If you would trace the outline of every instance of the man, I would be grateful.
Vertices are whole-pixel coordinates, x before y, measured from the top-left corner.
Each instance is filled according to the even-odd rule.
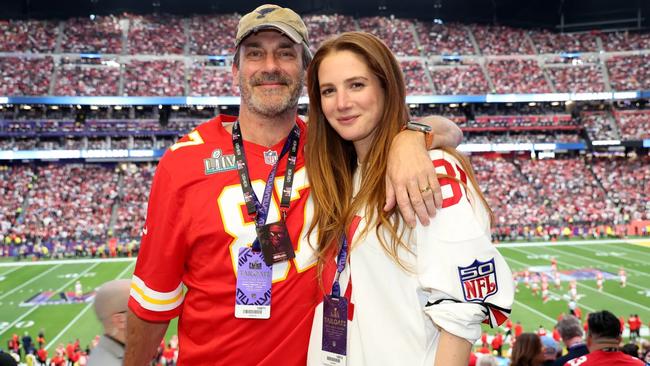
[[[554,366],[563,366],[566,362],[584,355],[588,354],[589,350],[583,340],[583,330],[579,319],[572,315],[566,315],[556,325],[557,329],[560,334],[562,341],[567,349],[568,353],[555,361]]]
[[[104,332],[99,341],[98,345],[92,350],[88,362],[88,366],[121,366],[124,353],[124,345],[126,341],[126,315],[131,281],[125,279],[121,280],[113,280],[102,285],[97,291],[94,302],[94,307],[97,318],[102,323]]]
[[[171,319],[179,315],[179,364],[284,365],[305,365],[314,308],[322,296],[316,274],[314,253],[306,234],[312,218],[307,199],[309,192],[302,154],[306,124],[297,117],[297,104],[310,56],[306,27],[298,15],[291,10],[273,5],[263,5],[243,17],[238,26],[232,77],[241,90],[240,117],[219,116],[201,125],[169,149],[159,163],[152,185],[141,249],[132,284],[125,365],[144,365],[150,361]],[[402,214],[416,216],[404,201],[410,196],[418,215],[434,210],[432,188],[436,183],[433,175],[388,185],[388,207],[395,201],[390,192],[395,192]],[[285,226],[293,246],[284,260],[269,265],[260,261],[259,251],[268,245],[257,232],[269,231],[269,224]],[[422,147],[422,134],[407,130],[393,145]],[[433,167],[424,151],[421,160],[427,171]],[[439,133],[438,142],[457,140]],[[403,158],[392,164],[404,169]],[[409,163],[418,158],[412,151]],[[225,128],[222,122],[236,122]]]
[[[622,340],[619,321],[615,315],[608,311],[602,311],[589,314],[588,320],[589,328],[587,336],[587,345],[590,353],[567,362],[564,366],[610,366],[614,365],[619,366],[645,366],[644,362],[620,351],[619,346]]]

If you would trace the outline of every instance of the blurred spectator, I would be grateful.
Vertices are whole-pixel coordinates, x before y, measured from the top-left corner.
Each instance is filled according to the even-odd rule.
[[[303,20],[308,28],[311,50],[315,52],[323,41],[337,34],[349,31],[354,31],[356,29],[353,17],[345,15],[333,14],[322,14],[318,15],[307,15],[302,17]],[[234,30],[231,34],[235,34]]]
[[[626,111],[619,110],[615,113],[619,126],[620,126],[622,138],[626,140],[635,140],[650,139],[650,110]]]
[[[239,96],[239,88],[233,86],[232,73],[229,69],[221,67],[215,67],[207,66],[203,63],[196,61],[191,70],[190,87],[190,96]]]
[[[119,18],[112,15],[103,16],[97,15],[92,19],[87,17],[79,18],[73,18],[66,20],[61,45],[64,52],[76,53],[120,54],[122,51],[122,30]]]
[[[605,92],[605,87],[600,68],[598,65],[586,65],[584,66],[550,67],[546,68],[557,92],[573,92],[577,93],[586,92]]]
[[[4,57],[0,57],[0,95],[11,96],[30,96],[45,95],[49,94],[49,87],[53,69],[53,59],[49,56],[42,58],[34,58]]]
[[[425,95],[432,94],[431,86],[420,61],[416,60],[409,61],[401,61],[400,64],[405,78],[407,95]]]
[[[418,34],[424,56],[437,55],[472,55],[477,53],[470,40],[468,32],[465,26],[461,24],[450,23],[440,24],[436,24],[429,22],[415,21],[415,28]]]
[[[512,350],[511,362],[510,366],[540,366],[543,360],[542,344],[539,336],[533,333],[524,333],[517,337]]]
[[[617,159],[595,159],[591,161],[592,168],[594,172],[607,192],[610,199],[621,208],[626,223],[632,220],[650,220],[650,202],[647,197],[650,197],[650,158],[646,157],[634,159],[615,158]]]
[[[126,279],[114,280],[103,284],[97,291],[94,301],[94,307],[97,318],[102,324],[104,333],[100,339],[98,345],[94,348],[88,361],[88,366],[121,366],[124,355],[124,350],[126,339],[126,329],[128,302],[131,281]]]
[[[554,366],[564,366],[565,363],[569,361],[587,354],[589,351],[583,338],[583,330],[579,319],[572,315],[565,315],[558,322],[556,326],[557,329],[567,350],[567,354],[558,358],[554,363]]]
[[[607,112],[581,112],[581,119],[589,135],[592,140],[603,140],[620,139],[620,135],[616,129],[612,119]]]
[[[511,55],[518,54],[531,55],[535,53],[529,43],[524,30],[512,28],[504,26],[493,26],[471,25],[470,28],[478,44],[483,55]],[[502,74],[507,76],[507,73]]]
[[[240,16],[236,14],[229,14],[225,15],[200,15],[189,18],[190,36],[190,53],[200,55],[231,55],[235,53],[234,44],[234,37]]]
[[[514,59],[510,60],[492,60],[487,63],[487,68],[489,75],[493,82],[497,93],[550,93],[551,89],[546,80],[541,69],[538,64],[537,60],[523,59]]]
[[[490,92],[489,84],[484,75],[483,71],[479,65],[474,64],[467,66],[441,67],[430,68],[433,82],[437,94],[441,94],[445,95],[452,94],[484,94]]]
[[[169,15],[127,15],[125,16],[129,19],[128,48],[129,54],[155,54],[159,55],[170,54],[183,54],[186,42],[186,38],[182,22],[182,18]],[[212,35],[213,33],[207,33]]]
[[[414,21],[410,19],[395,18],[394,16],[388,17],[382,17],[376,16],[374,17],[364,17],[358,19],[360,30],[372,33],[382,39],[397,56],[419,56],[420,52],[417,46],[414,35]]]
[[[489,354],[482,354],[478,359],[476,363],[476,366],[497,366],[498,364],[496,359],[493,355]]]
[[[55,21],[19,20],[0,20],[0,52],[15,52],[38,53],[49,53],[53,52],[55,47],[58,28]],[[5,70],[1,66],[0,70]]]
[[[542,54],[568,52],[566,53],[579,52],[596,52],[598,48],[596,40],[596,36],[590,33],[557,33],[546,30],[539,31],[529,31],[530,36],[537,49],[538,53]]]
[[[543,347],[543,362],[540,364],[543,366],[553,366],[556,359],[557,359],[558,355],[561,351],[561,349],[556,341],[552,337],[548,336],[542,336],[541,340]]]
[[[181,61],[165,61],[161,60],[151,61],[143,61],[133,60],[127,64],[124,80],[124,94],[130,96],[178,96],[185,95],[184,80],[184,63]]]
[[[643,32],[636,33],[628,31],[623,31],[619,32],[608,32],[600,35],[601,37],[604,49],[609,52],[616,51],[627,51],[632,50],[634,51],[644,49],[650,49],[650,34]]]
[[[650,89],[650,55],[632,55],[628,56],[614,56],[608,59],[606,63],[609,71],[609,77],[612,88],[616,91],[629,91],[646,90]]]
[[[62,65],[59,69],[55,90],[55,95],[78,96],[115,96],[119,95],[118,90],[119,84],[120,68],[104,67],[82,66],[78,65],[74,66]]]

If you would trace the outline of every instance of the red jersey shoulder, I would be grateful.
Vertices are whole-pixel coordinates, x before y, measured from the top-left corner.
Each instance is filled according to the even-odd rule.
[[[201,124],[169,147],[158,164],[175,177],[198,177],[222,171],[235,170],[234,156],[231,156],[232,146],[230,135],[223,127],[222,123],[234,122],[237,118],[230,116],[218,116]]]

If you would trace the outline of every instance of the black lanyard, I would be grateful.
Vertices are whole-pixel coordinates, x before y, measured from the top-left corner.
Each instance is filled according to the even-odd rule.
[[[255,217],[256,226],[259,227],[265,225],[268,214],[273,188],[277,167],[285,154],[289,153],[284,180],[280,206],[282,211],[282,218],[286,220],[286,215],[290,205],[291,193],[300,136],[300,130],[298,126],[294,126],[287,138],[277,162],[274,165],[267,179],[263,195],[262,202],[260,202],[252,188],[244,148],[243,141],[238,120],[233,124],[232,131],[232,138],[237,168],[244,197],[247,209],[249,215]],[[254,240],[253,247],[254,251],[260,249],[258,240]]]

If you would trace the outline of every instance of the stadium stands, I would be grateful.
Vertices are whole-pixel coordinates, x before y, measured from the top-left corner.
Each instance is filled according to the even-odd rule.
[[[190,40],[189,51],[191,54],[202,55],[232,55],[234,52],[234,38],[238,21],[238,16],[234,15],[216,15],[214,16],[194,16],[189,19],[190,35],[189,42]]]
[[[168,15],[126,15],[129,22],[128,49],[129,54],[183,54],[187,39],[183,25],[182,18]]]
[[[513,59],[501,60],[492,60],[487,63],[487,69],[490,77],[495,84],[496,93],[548,93],[552,91],[537,61],[530,59]]]
[[[644,139],[650,139],[650,110],[619,110],[614,112],[621,130],[621,135],[623,139],[633,139],[637,140]]]
[[[451,23],[442,25],[417,21],[415,26],[420,42],[423,54],[428,55],[472,55],[477,53],[470,40],[468,31],[464,25]]]
[[[146,61],[132,60],[126,67],[124,86],[124,94],[131,96],[178,96],[185,95],[185,90],[184,65],[182,61],[176,61],[158,60]]]
[[[37,53],[50,53],[54,51],[56,43],[57,26],[56,22],[52,21],[22,20],[0,20],[0,52],[14,52]]]
[[[431,75],[433,83],[437,93],[442,95],[455,94],[484,94],[489,92],[490,88],[487,80],[480,66],[480,65],[473,64],[466,66],[457,66],[437,67],[431,68]]]
[[[45,57],[0,57],[0,95],[45,95],[49,94],[50,81],[54,63],[52,57],[47,56]]]
[[[584,66],[549,67],[545,70],[547,70],[557,92],[572,92],[576,93],[591,92],[601,92],[605,91],[605,85],[603,81],[602,74],[599,66],[595,65],[588,65]]]
[[[303,17],[303,19],[308,28],[310,39],[311,50],[316,51],[322,42],[334,34],[341,33],[347,31],[352,31],[356,30],[354,19],[350,16],[334,14],[330,15],[307,15]]]
[[[359,26],[361,30],[372,33],[384,40],[391,50],[398,56],[419,56],[420,54],[415,37],[414,21],[410,19],[403,19],[391,17],[379,17],[367,17],[358,19]]]
[[[635,55],[631,56],[615,56],[606,61],[609,72],[610,82],[614,90],[622,91],[645,90],[650,89],[650,55]]]
[[[93,19],[85,18],[71,18],[66,21],[61,45],[64,53],[88,53],[111,54],[120,54],[122,51],[122,26],[118,17],[112,16],[97,16]]]

